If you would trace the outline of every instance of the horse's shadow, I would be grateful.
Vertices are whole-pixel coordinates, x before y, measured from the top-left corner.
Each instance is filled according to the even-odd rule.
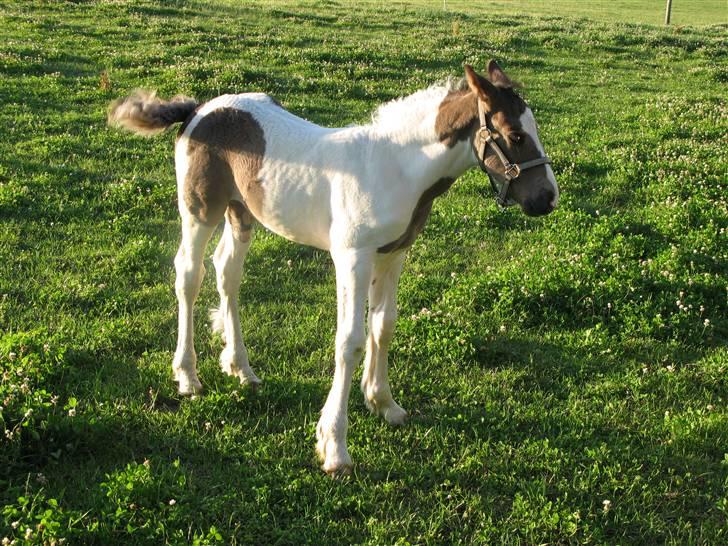
[[[588,349],[578,351],[552,343],[503,335],[481,348],[467,373],[471,377],[482,377],[482,384],[468,385],[469,394],[455,388],[450,393],[417,392],[405,397],[404,404],[417,409],[408,425],[419,431],[405,436],[420,438],[433,429],[447,430],[447,435],[472,445],[474,449],[497,446],[512,451],[527,450],[537,444],[568,453],[568,465],[590,464],[594,453],[608,452],[610,457],[641,460],[663,469],[676,468],[688,473],[711,466],[718,467],[724,453],[715,440],[721,433],[719,426],[706,424],[707,429],[690,431],[668,442],[661,431],[640,429],[639,420],[638,397],[623,380],[656,353],[648,342],[634,347],[630,354],[618,357],[609,352]],[[439,471],[430,467],[432,483],[441,483],[444,478],[465,487],[487,474],[489,461],[483,460],[473,471],[444,467]],[[625,422],[601,413],[610,399],[634,408]],[[663,353],[688,367],[702,358],[702,352],[686,353],[662,347]],[[417,467],[426,462],[420,453],[412,459],[411,471],[418,472]],[[720,386],[706,383],[705,389],[719,392]],[[654,410],[662,417],[663,408],[658,405]],[[400,474],[393,474],[390,479],[402,478]]]

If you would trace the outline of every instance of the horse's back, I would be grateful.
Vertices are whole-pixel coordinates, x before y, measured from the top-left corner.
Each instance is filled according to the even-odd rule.
[[[234,95],[222,95],[202,105],[190,116],[180,134],[176,148],[176,159],[180,204],[201,220],[210,224],[220,222],[228,203],[233,200],[243,202],[257,220],[270,229],[292,240],[324,248],[328,248],[329,210],[329,186],[321,179],[324,168],[317,150],[322,138],[331,131],[300,118],[282,108],[274,99],[264,93],[247,93]]]

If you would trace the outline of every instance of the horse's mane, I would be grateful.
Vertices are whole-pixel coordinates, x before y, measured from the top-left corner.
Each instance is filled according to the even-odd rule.
[[[418,125],[425,116],[432,113],[433,103],[438,104],[450,92],[467,89],[467,81],[463,78],[458,79],[451,77],[409,95],[392,100],[379,106],[372,114],[372,124],[382,129],[393,128],[400,128],[411,120],[411,125]]]

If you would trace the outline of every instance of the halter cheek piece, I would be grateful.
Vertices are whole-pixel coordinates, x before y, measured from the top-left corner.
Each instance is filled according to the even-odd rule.
[[[475,137],[476,156],[480,167],[487,175],[494,193],[497,204],[502,208],[516,204],[514,200],[507,197],[508,190],[511,182],[519,177],[523,171],[534,167],[551,163],[550,159],[546,156],[520,163],[511,163],[501,148],[493,138],[494,131],[489,128],[483,103],[478,97],[477,101],[480,125]],[[505,183],[499,188],[485,164],[486,150],[488,143],[503,164]]]

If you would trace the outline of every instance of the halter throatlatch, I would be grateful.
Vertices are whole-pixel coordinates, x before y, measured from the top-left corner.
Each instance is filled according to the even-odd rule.
[[[480,125],[475,137],[477,156],[480,168],[487,174],[498,205],[502,208],[515,204],[514,200],[507,197],[508,190],[511,182],[519,177],[523,171],[534,167],[551,163],[550,159],[546,156],[520,163],[511,163],[501,148],[493,137],[494,130],[489,128],[483,103],[479,97],[477,100]],[[485,164],[486,150],[489,143],[503,165],[505,182],[499,188]]]

